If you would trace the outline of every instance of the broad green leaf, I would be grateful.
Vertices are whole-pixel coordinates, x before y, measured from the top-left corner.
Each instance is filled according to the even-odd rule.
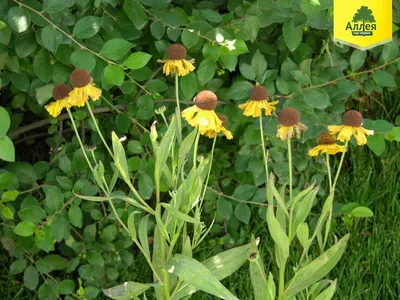
[[[108,65],[104,70],[104,78],[107,84],[112,85],[120,86],[122,85],[124,81],[125,75],[124,71],[122,67],[118,65]]]
[[[231,249],[220,253],[214,256],[209,258],[202,263],[207,269],[211,271],[218,280],[221,280],[231,275],[243,265],[248,259],[250,254],[251,248],[251,244],[247,244],[242,246]],[[184,284],[179,290],[172,298],[172,300],[178,300],[195,293],[197,289],[193,286],[188,284]]]
[[[251,215],[251,211],[248,205],[244,203],[241,203],[236,206],[235,213],[236,218],[246,224],[248,224],[250,220]]]
[[[0,107],[0,138],[4,138],[10,126],[10,117],[7,111],[1,106]]]
[[[66,8],[71,4],[71,1],[69,0],[44,0],[43,2],[42,13],[47,13],[52,14],[57,13]]]
[[[53,98],[52,92],[55,86],[54,84],[47,84],[36,89],[36,98],[39,105],[44,105],[48,100]]]
[[[129,1],[124,1],[123,5],[123,9],[126,14],[133,23],[135,27],[139,30],[141,30],[147,23],[147,21],[148,17],[141,4],[137,1],[131,0],[127,0]]]
[[[168,86],[162,81],[158,79],[153,79],[146,83],[145,86],[150,92],[155,93],[159,93],[168,89]],[[183,76],[186,77],[188,76]]]
[[[130,50],[134,45],[131,43],[123,39],[119,38],[113,38],[115,39],[108,40],[102,47],[100,51],[100,54],[109,59],[114,60],[118,60],[124,57]]]
[[[96,60],[93,54],[85,50],[75,50],[71,55],[70,60],[76,69],[80,69],[80,68],[84,69],[90,73],[91,72],[95,69],[96,64]]]
[[[47,26],[42,30],[41,35],[41,39],[45,48],[54,53],[57,51],[58,46],[62,43],[63,39],[63,37],[62,33],[55,29],[51,26]]]
[[[180,77],[180,87],[182,90],[184,97],[184,99],[189,100],[193,98],[195,94],[198,90],[198,83],[196,73],[192,72],[188,74],[188,75]]]
[[[383,58],[385,62],[387,62],[395,59],[398,55],[399,45],[398,40],[396,36],[394,36],[391,43],[387,43],[383,46],[382,55]]]
[[[169,273],[173,274],[181,279],[185,282],[193,286],[197,289],[218,297],[223,299],[234,300],[238,299],[228,290],[224,287],[213,273],[206,267],[195,259],[183,255],[177,254],[173,257],[171,262],[166,265],[165,268]]]
[[[14,219],[14,213],[12,209],[8,206],[3,206],[2,209],[0,209],[1,214],[5,217],[4,218],[11,220]]]
[[[395,88],[396,86],[393,75],[387,72],[388,71],[379,70],[374,72],[373,77],[374,81],[379,85],[384,87],[388,87]]]
[[[199,224],[200,222],[192,217],[186,214],[181,212],[167,203],[161,203],[161,207],[162,206],[168,210],[171,214],[181,220],[186,222],[195,224]]]
[[[252,67],[255,73],[257,79],[260,80],[261,77],[267,69],[267,62],[264,56],[260,51],[258,48],[252,59],[251,64]]]
[[[123,63],[123,65],[133,70],[139,69],[143,67],[148,63],[152,56],[152,55],[142,52],[138,52],[131,54]]]
[[[89,264],[93,265],[94,266],[98,266],[103,267],[105,262],[104,263],[104,259],[101,254],[101,253],[95,250],[89,250],[87,253],[87,257]]]
[[[29,30],[21,34],[18,34],[15,40],[15,51],[19,58],[24,58],[28,56],[34,52],[37,46],[37,43],[35,35],[32,31]]]
[[[26,259],[24,258],[14,261],[10,266],[10,274],[13,275],[19,274],[23,272],[26,267],[27,263]]]
[[[227,69],[232,72],[235,70],[238,61],[238,57],[237,56],[230,53],[224,54],[226,53],[222,53],[219,60],[220,60],[221,64],[223,67],[223,68]]]
[[[142,173],[141,175],[140,173],[138,186],[139,188],[139,192],[144,199],[150,199],[154,189],[153,187],[153,183],[151,178],[148,174],[144,173]]]
[[[73,205],[70,206],[68,213],[69,219],[71,223],[73,226],[81,228],[82,226],[83,215],[81,210],[79,206],[73,204]]]
[[[25,287],[26,287],[31,290],[35,290],[39,282],[39,274],[35,267],[31,265],[26,268],[24,274],[23,279]]]
[[[300,3],[300,7],[301,9],[307,17],[311,18],[315,16],[319,13],[321,9],[321,5],[319,1],[320,0],[301,0]]]
[[[378,156],[382,155],[386,148],[386,144],[385,140],[381,135],[375,134],[376,135],[368,136],[367,142],[367,146]]]
[[[295,28],[293,19],[290,19],[284,23],[283,26],[283,36],[285,40],[286,44],[288,48],[291,52],[295,51],[300,44],[301,43],[303,30],[301,26],[296,27]]]
[[[2,196],[2,201],[4,202],[13,201],[18,197],[19,193],[19,191],[15,190],[11,190],[4,192]]]
[[[89,38],[97,34],[97,33],[100,29],[101,25],[101,18],[93,16],[83,16],[85,17],[80,18],[76,23],[73,30],[73,35],[78,38]]]
[[[228,200],[222,197],[218,199],[217,203],[217,207],[218,211],[225,219],[229,219],[233,212],[232,203]]]
[[[233,197],[240,200],[247,200],[251,198],[254,194],[257,189],[257,187],[252,185],[246,184],[242,184],[244,185],[239,185],[234,191],[234,192],[232,196]]]
[[[25,8],[21,6],[13,6],[8,10],[7,17],[7,22],[10,27],[17,33],[21,33],[25,31],[29,28],[31,21],[31,16],[28,10]]]
[[[300,70],[291,70],[290,73],[297,82],[304,84],[310,84],[310,80],[309,76],[305,74]]]
[[[104,296],[105,295],[113,299],[120,300],[127,300],[131,299],[135,296],[136,297],[140,295],[150,288],[150,287],[154,287],[157,285],[155,284],[146,284],[135,282],[129,281],[114,287],[106,289],[103,289]]]
[[[248,100],[249,98],[251,89],[254,87],[250,82],[246,81],[235,81],[229,89],[227,93],[227,97],[234,100]]]
[[[21,221],[23,222],[18,223],[14,230],[14,232],[18,235],[26,237],[30,236],[34,233],[36,229],[36,225],[30,222],[25,221]]]
[[[65,295],[69,294],[73,294],[75,290],[75,286],[74,281],[70,279],[66,279],[66,280],[61,281],[58,286],[58,287],[60,294],[64,294]]]
[[[336,281],[332,281],[330,286],[321,293],[314,299],[316,300],[328,300],[332,299],[333,296],[336,290],[337,281],[335,280]]]
[[[33,61],[33,68],[34,72],[39,79],[44,82],[47,83],[51,81],[53,74],[54,66],[50,61],[50,56],[47,50],[43,49],[41,49],[36,55]]]
[[[260,29],[260,21],[258,17],[250,15],[248,15],[245,17],[244,24],[244,28],[245,32],[249,38],[250,41],[254,43],[257,38],[259,29]]]
[[[165,24],[160,21],[154,21],[150,26],[150,30],[152,35],[158,40],[159,40],[164,36],[165,32]]]
[[[61,190],[56,186],[48,186],[43,188],[44,191],[46,195],[45,202],[47,207],[51,209],[56,210],[60,209],[62,207],[62,203],[64,199],[64,196]]]
[[[364,217],[372,217],[374,215],[372,211],[372,210],[367,207],[360,206],[355,208],[351,211],[351,215],[354,217],[359,217],[357,218]]]
[[[205,58],[208,58],[215,62],[217,62],[220,56],[220,51],[219,47],[210,43],[205,43],[202,49],[202,53]]]
[[[309,89],[303,91],[304,98],[307,103],[312,107],[318,109],[324,109],[331,105],[330,101],[329,96],[324,90],[320,89]]]
[[[350,64],[353,72],[354,72],[361,68],[361,67],[364,63],[367,55],[367,51],[364,51],[356,49],[352,52],[352,54],[350,58]]]
[[[348,233],[333,246],[322,254],[320,256],[310,263],[296,272],[293,278],[288,284],[286,288],[284,293],[286,297],[294,296],[295,295],[321,279],[328,274],[331,270],[337,263],[340,259],[344,251],[350,236]]]
[[[203,86],[207,83],[214,77],[215,73],[215,66],[214,62],[210,59],[204,59],[200,64],[197,70],[197,77],[199,82],[201,86]]]
[[[8,136],[4,136],[4,138],[0,138],[0,160],[8,161],[12,162],[15,161],[15,151],[14,146],[11,140]]]
[[[191,29],[184,29],[181,36],[182,42],[186,48],[190,48],[196,45],[199,39],[197,32]]]

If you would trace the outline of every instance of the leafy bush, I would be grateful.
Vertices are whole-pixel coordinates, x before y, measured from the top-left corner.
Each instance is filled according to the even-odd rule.
[[[398,40],[395,35],[392,42],[365,52],[339,45],[332,41],[332,1],[301,1],[254,1],[203,1],[197,2],[175,1],[80,1],[36,0],[14,1],[0,3],[0,55],[1,59],[0,160],[14,161],[14,150],[10,138],[16,144],[25,143],[16,152],[19,162],[2,164],[0,179],[2,227],[1,240],[4,247],[17,259],[10,269],[13,274],[24,273],[23,278],[26,287],[34,291],[40,283],[39,298],[54,297],[54,277],[63,279],[58,285],[59,294],[84,294],[87,299],[96,298],[101,287],[117,284],[121,272],[136,259],[129,249],[133,241],[123,234],[114,212],[101,203],[80,201],[72,192],[85,196],[98,196],[99,191],[87,166],[66,114],[50,120],[44,106],[51,98],[55,84],[66,83],[72,70],[80,67],[90,71],[95,83],[103,90],[104,98],[94,103],[94,112],[101,120],[101,128],[107,138],[113,132],[130,137],[126,146],[129,170],[138,181],[139,193],[149,199],[153,199],[154,185],[149,176],[156,162],[149,155],[151,144],[149,132],[145,130],[155,118],[162,124],[162,116],[153,112],[160,105],[166,105],[166,116],[175,110],[174,80],[161,75],[161,64],[156,61],[165,58],[167,46],[176,42],[186,45],[189,56],[195,59],[196,72],[179,79],[182,105],[186,107],[199,90],[206,89],[216,92],[221,103],[218,109],[227,115],[234,142],[220,142],[215,151],[215,159],[204,209],[209,215],[218,212],[214,233],[226,219],[229,234],[223,243],[238,245],[249,239],[247,233],[242,237],[237,229],[258,215],[245,200],[263,204],[265,194],[262,150],[259,146],[260,133],[258,123],[243,116],[237,105],[248,99],[251,88],[257,83],[267,88],[270,96],[280,101],[278,108],[290,106],[298,109],[309,129],[295,145],[293,184],[300,189],[312,182],[322,183],[326,173],[323,159],[311,161],[305,158],[319,132],[329,124],[339,124],[346,107],[357,107],[359,103],[378,101],[384,90],[394,90],[399,83],[398,64]],[[275,137],[277,120],[273,118],[263,125],[268,142],[271,170],[282,184],[288,181],[285,144]],[[400,141],[399,120],[366,120],[364,126],[378,133],[368,139],[368,147],[378,156],[385,151],[386,141]],[[110,160],[93,123],[85,109],[73,109],[81,132],[89,131],[85,143],[97,146],[96,157],[108,166]],[[400,23],[399,6],[394,2],[394,23]],[[117,214],[127,211],[124,202],[116,204]],[[77,273],[83,281],[82,290],[75,278]],[[210,148],[211,144],[198,147],[201,153]],[[374,119],[374,111],[364,111],[365,115]],[[265,207],[261,205],[260,214],[265,219]],[[167,186],[160,186],[163,192],[167,191]],[[37,131],[48,124],[47,130]],[[321,187],[320,196],[326,192]]]

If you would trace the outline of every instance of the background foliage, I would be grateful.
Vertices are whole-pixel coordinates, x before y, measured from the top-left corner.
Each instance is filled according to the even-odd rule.
[[[148,128],[154,119],[162,120],[153,109],[166,104],[168,116],[174,111],[173,79],[163,77],[158,59],[165,59],[165,50],[171,43],[182,43],[188,49],[188,56],[195,59],[196,72],[180,79],[182,105],[189,105],[195,93],[205,88],[216,92],[221,102],[217,110],[228,115],[230,129],[234,135],[233,142],[218,140],[206,211],[211,218],[217,212],[217,223],[213,226],[211,244],[202,250],[218,252],[222,248],[247,242],[252,231],[261,232],[262,220],[265,216],[262,160],[257,123],[244,117],[236,105],[248,99],[250,89],[257,82],[268,89],[270,96],[280,100],[279,108],[290,106],[297,108],[309,129],[296,145],[295,158],[295,185],[302,187],[313,181],[322,182],[325,173],[322,160],[309,160],[306,155],[317,134],[329,124],[341,124],[341,114],[348,108],[359,109],[366,118],[364,126],[378,133],[368,139],[368,146],[374,155],[386,157],[387,141],[400,141],[397,95],[392,93],[400,83],[399,68],[399,45],[396,31],[392,42],[365,52],[332,42],[332,0],[273,1],[234,1],[73,0],[16,1],[0,1],[0,67],[1,71],[0,144],[1,243],[12,259],[9,271],[11,275],[17,275],[27,289],[21,289],[21,295],[29,295],[27,290],[36,290],[38,299],[55,299],[59,296],[96,298],[101,288],[114,285],[127,276],[132,280],[151,275],[143,273],[144,265],[137,261],[130,238],[122,233],[113,213],[104,205],[78,200],[72,192],[93,196],[99,193],[91,177],[65,115],[50,120],[43,106],[51,99],[54,85],[68,82],[69,73],[76,68],[86,68],[105,95],[94,107],[106,136],[110,137],[113,130],[129,137],[126,147],[131,171],[143,198],[153,201],[153,183],[148,174],[155,164],[148,156],[150,145],[149,135],[140,126]],[[287,165],[284,144],[275,137],[277,121],[273,118],[265,123],[264,131],[268,137],[272,170],[281,182],[287,182]],[[86,144],[97,145],[99,159],[106,158],[100,139],[84,110],[76,109],[74,113],[86,138]],[[394,0],[393,23],[400,23],[400,1]],[[199,151],[209,152],[211,143],[204,138]],[[127,214],[125,204],[117,202],[117,211],[121,216]],[[350,200],[343,197],[342,202],[362,202],[356,197]],[[138,267],[133,273],[125,267],[133,264]]]

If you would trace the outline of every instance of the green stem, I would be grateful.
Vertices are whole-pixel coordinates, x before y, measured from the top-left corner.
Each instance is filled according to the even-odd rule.
[[[164,280],[164,286],[165,296],[165,300],[170,300],[171,298],[170,294],[169,281],[169,275],[167,271],[168,270],[162,269],[163,276]]]
[[[295,203],[292,203],[292,164],[291,145],[291,139],[289,138],[287,139],[288,157],[289,177],[289,199],[291,206],[289,217],[289,226],[288,233],[289,241],[291,240],[292,236],[292,231],[293,215]]]
[[[179,146],[181,144],[182,140],[182,129],[181,118],[181,114],[179,98],[179,86],[178,73],[175,73],[175,86],[176,102],[177,106],[176,109],[176,113],[178,134],[177,134]]]
[[[163,282],[159,276],[158,275],[151,261],[150,256],[149,258],[141,245],[137,239],[135,239],[133,240],[136,245],[145,257],[149,265],[152,270],[154,275],[157,279],[158,281],[162,283]]]
[[[200,132],[198,131],[196,135],[195,146],[194,144],[193,160],[193,166],[194,170],[196,168],[197,156],[199,140],[200,136]]]
[[[332,216],[333,210],[332,212],[333,208],[332,205],[330,208],[328,217],[327,222],[325,226],[325,231],[324,240],[321,251],[322,252],[324,251],[328,238],[328,237],[330,230]],[[326,162],[328,174],[329,184],[330,195],[333,191],[332,181],[331,174],[329,158],[329,154],[327,151],[326,156]]]
[[[113,153],[109,147],[103,136],[99,127],[97,123],[97,121],[94,115],[89,102],[88,100],[86,103],[86,105],[90,114],[95,127],[102,141],[109,153],[112,158],[114,159]]]
[[[329,183],[329,188],[331,194],[332,192],[332,179],[330,167],[329,154],[330,153],[326,152],[326,162],[328,175]]]
[[[217,138],[217,134],[214,138],[211,152],[210,157],[210,164],[206,180],[204,185],[204,189],[200,200],[200,208],[202,205],[202,203],[204,199],[208,184],[209,179],[210,177],[213,160],[214,151],[216,143]]]
[[[126,231],[129,235],[129,230],[126,226],[122,221],[118,215],[114,205],[112,201],[113,200],[109,200],[109,203],[112,208],[113,211],[117,219],[121,225]],[[109,195],[106,196],[109,197]]]
[[[284,298],[284,292],[285,280],[285,276],[286,260],[283,260],[279,269],[279,295],[278,299],[281,300],[285,299]]]
[[[344,159],[345,153],[347,152],[348,144],[349,141],[346,141],[344,146],[344,150],[341,157],[337,172],[333,183],[332,190],[333,192],[334,190],[336,185],[341,169]]]
[[[73,117],[71,112],[69,108],[67,108],[67,111],[69,115],[72,125],[79,143],[82,150],[82,152],[92,172],[93,174],[94,172],[94,170],[87,155],[86,151],[82,142],[76,126],[76,124]]]
[[[265,168],[266,176],[266,181],[268,184],[269,179],[268,162],[268,158],[265,149],[265,143],[264,138],[263,125],[262,116],[261,114],[259,118],[260,124],[260,135],[262,146],[263,156]]]

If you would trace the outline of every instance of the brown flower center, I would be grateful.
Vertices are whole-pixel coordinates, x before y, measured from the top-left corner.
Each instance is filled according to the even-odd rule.
[[[278,113],[278,120],[281,125],[286,126],[290,126],[297,125],[300,121],[300,116],[297,110],[293,108],[288,107],[286,108],[285,108]]]
[[[83,87],[91,83],[92,77],[91,79],[90,73],[83,69],[77,69],[73,71],[70,76],[70,83],[75,87],[79,87],[77,88]]]
[[[203,90],[196,95],[195,100],[195,105],[201,109],[206,110],[213,110],[216,108],[218,100],[217,101],[217,96],[212,92],[207,90]]]
[[[318,144],[321,145],[328,145],[335,144],[335,139],[336,141],[335,135],[334,135],[328,131],[325,131],[321,132],[318,138]]]
[[[262,86],[259,85],[252,88],[250,94],[250,99],[253,100],[264,100],[268,99],[268,92],[266,88]]]
[[[185,59],[186,55],[186,51],[185,47],[179,44],[173,44],[167,48],[167,56],[169,60],[178,60]]]
[[[351,111],[348,111],[343,114],[343,118],[342,118],[344,126],[345,125],[355,127],[360,127],[363,123],[363,118],[360,112],[353,110],[349,110]]]
[[[55,86],[53,90],[53,97],[56,101],[57,100],[63,99],[67,97],[71,91],[71,87],[69,85],[65,84],[60,84],[56,86]]]
[[[219,113],[216,113],[218,118],[221,120],[223,128],[224,127],[226,127],[228,123],[227,117],[223,114]]]

